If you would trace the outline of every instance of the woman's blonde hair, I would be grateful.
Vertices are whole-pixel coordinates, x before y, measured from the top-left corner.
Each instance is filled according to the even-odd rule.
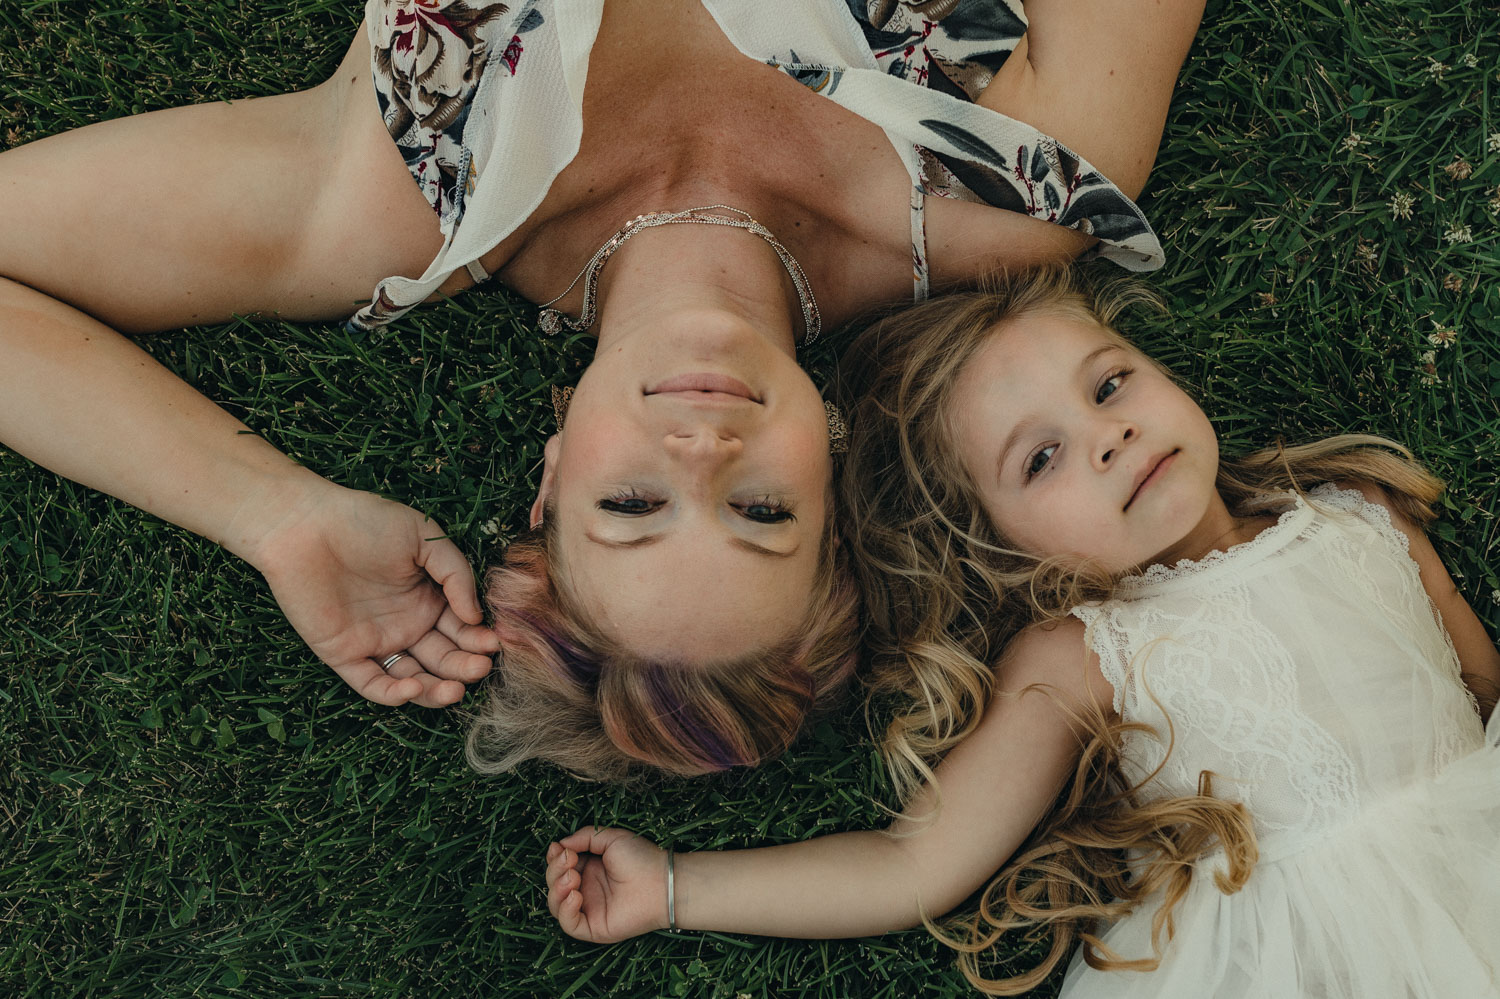
[[[819,565],[807,611],[790,637],[751,653],[704,664],[644,659],[608,638],[564,586],[549,553],[556,552],[556,517],[548,515],[541,527],[513,541],[488,577],[487,599],[503,649],[486,703],[471,723],[466,746],[470,764],[482,772],[502,772],[533,758],[546,759],[583,778],[606,780],[626,779],[646,766],[689,777],[764,762],[787,750],[813,713],[835,702],[845,690],[858,659],[859,603],[844,549],[837,543],[832,515],[820,544]]]
[[[1015,549],[991,522],[956,445],[949,405],[957,375],[1000,326],[1041,312],[1076,317],[1117,338],[1113,323],[1129,306],[1160,303],[1138,283],[1091,284],[1076,270],[1060,268],[994,279],[985,290],[948,295],[881,320],[859,335],[846,354],[840,390],[850,402],[850,446],[839,488],[866,613],[871,662],[869,705],[899,704],[885,730],[881,748],[902,801],[932,779],[935,761],[975,729],[994,689],[994,665],[1006,643],[1025,627],[1062,616],[1079,603],[1108,598],[1118,580],[1087,561],[1035,558]],[[1194,860],[1215,847],[1224,849],[1228,867],[1215,878],[1226,893],[1242,886],[1257,857],[1253,832],[1244,806],[1212,796],[1211,774],[1202,775],[1199,795],[1144,803],[1121,776],[1120,753],[1125,736],[1144,726],[1108,717],[1097,705],[1080,726],[1090,734],[1072,779],[1049,816],[982,894],[978,913],[958,923],[955,945],[966,977],[987,994],[1015,994],[1035,987],[1082,941],[1085,961],[1097,968],[1152,968],[1159,957],[1121,956],[1103,949],[1094,931],[1159,889],[1166,892],[1152,929],[1155,952],[1171,934],[1172,909],[1188,888]],[[1221,463],[1217,486],[1232,511],[1258,499],[1326,481],[1359,480],[1386,488],[1397,511],[1418,524],[1429,522],[1442,484],[1415,464],[1407,451],[1378,437],[1346,435],[1299,447],[1275,447]],[[1022,975],[986,978],[982,958],[1004,931],[1050,929],[1052,941],[1041,964]],[[1124,852],[1138,856],[1127,875]]]

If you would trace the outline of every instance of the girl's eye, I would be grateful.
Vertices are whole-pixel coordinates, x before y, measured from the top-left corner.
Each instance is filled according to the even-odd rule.
[[[751,502],[737,507],[740,513],[748,519],[761,523],[780,523],[795,520],[795,516],[785,504],[770,497],[760,497]]]
[[[1118,392],[1123,385],[1123,381],[1132,373],[1132,369],[1121,369],[1113,374],[1100,385],[1096,393],[1096,403],[1102,403],[1108,398]]]
[[[650,513],[660,507],[660,502],[645,498],[632,489],[607,496],[596,503],[599,509],[615,514],[637,516]]]
[[[1027,459],[1024,478],[1028,482],[1046,468],[1059,445],[1051,444],[1039,449]]]

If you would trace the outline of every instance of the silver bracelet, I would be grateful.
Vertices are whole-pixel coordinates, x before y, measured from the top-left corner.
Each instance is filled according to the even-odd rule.
[[[667,899],[668,929],[673,931],[677,929],[675,918],[675,875],[674,866],[675,854],[674,849],[669,847],[667,853],[666,889]]]

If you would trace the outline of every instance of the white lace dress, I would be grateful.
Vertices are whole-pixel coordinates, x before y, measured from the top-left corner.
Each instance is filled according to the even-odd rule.
[[[1144,997],[1238,997],[1346,999],[1481,999],[1500,996],[1500,719],[1481,725],[1451,644],[1420,581],[1405,538],[1383,509],[1354,492],[1323,486],[1310,493],[1312,504],[1291,496],[1278,522],[1244,545],[1130,580],[1115,600],[1075,609],[1116,693],[1115,707],[1127,719],[1151,723],[1174,744],[1132,733],[1125,749],[1135,781],[1162,765],[1146,797],[1193,794],[1201,771],[1213,771],[1215,794],[1243,801],[1252,813],[1261,858],[1242,891],[1222,895],[1209,875],[1221,858],[1205,857],[1174,917],[1176,931],[1156,972],[1095,971],[1075,957],[1061,993],[1065,999]],[[1108,929],[1103,941],[1123,957],[1148,956],[1154,905],[1149,902]]]

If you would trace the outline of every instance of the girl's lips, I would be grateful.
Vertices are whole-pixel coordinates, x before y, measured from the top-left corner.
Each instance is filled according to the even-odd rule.
[[[1158,479],[1174,461],[1180,449],[1174,450],[1159,458],[1150,466],[1146,475],[1138,482],[1123,509],[1128,510],[1135,500],[1146,487]]]
[[[690,373],[671,377],[646,388],[644,395],[680,393],[711,393],[727,395],[746,399],[757,403],[761,401],[744,382],[727,375],[712,373]]]

